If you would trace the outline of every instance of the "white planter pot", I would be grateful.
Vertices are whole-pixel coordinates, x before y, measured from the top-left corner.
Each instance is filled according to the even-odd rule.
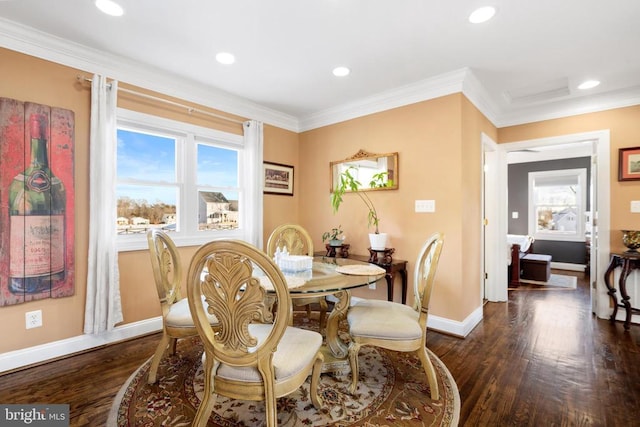
[[[370,233],[369,236],[370,242],[370,246],[372,250],[383,250],[386,248],[387,234],[388,233]]]

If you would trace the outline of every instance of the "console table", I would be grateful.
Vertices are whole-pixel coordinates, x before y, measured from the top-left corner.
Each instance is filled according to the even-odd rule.
[[[388,301],[393,301],[394,291],[394,285],[396,274],[399,274],[401,278],[402,294],[402,303],[406,304],[408,282],[407,261],[396,259],[392,259],[391,262],[387,262],[382,258],[380,258],[376,261],[371,261],[369,256],[353,255],[349,255],[349,258],[374,264],[379,266],[385,269],[385,279],[387,283],[387,293]],[[327,256],[324,252],[320,252],[315,255]]]
[[[625,308],[626,314],[624,326],[627,331],[630,327],[632,312],[640,313],[640,309],[633,308],[629,300],[630,298],[627,292],[626,285],[626,281],[631,272],[636,269],[640,270],[640,252],[625,252],[621,253],[615,253],[611,254],[611,259],[604,277],[606,286],[613,305],[613,311],[609,321],[615,321],[619,306]],[[614,270],[618,267],[622,268],[619,280],[619,286],[620,292],[622,299],[619,304],[616,294],[616,289],[612,285],[614,274]]]

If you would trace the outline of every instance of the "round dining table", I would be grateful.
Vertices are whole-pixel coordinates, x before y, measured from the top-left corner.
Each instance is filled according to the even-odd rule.
[[[289,294],[292,299],[314,296],[334,295],[334,306],[328,317],[326,331],[326,347],[323,351],[325,358],[323,372],[342,370],[345,366],[348,350],[347,344],[340,339],[338,332],[339,322],[344,319],[350,305],[351,289],[366,286],[384,278],[386,271],[378,266],[365,262],[347,258],[337,258],[322,256],[314,256],[312,269],[296,272],[282,271],[289,286]]]

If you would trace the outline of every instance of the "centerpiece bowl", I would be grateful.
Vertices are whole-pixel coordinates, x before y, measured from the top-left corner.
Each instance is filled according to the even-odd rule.
[[[640,231],[636,230],[622,230],[623,236],[623,243],[628,249],[627,253],[636,253],[640,246]]]

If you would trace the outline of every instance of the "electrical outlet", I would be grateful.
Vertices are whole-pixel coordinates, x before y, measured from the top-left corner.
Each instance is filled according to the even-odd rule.
[[[43,323],[42,322],[42,311],[40,310],[35,310],[37,311],[26,312],[25,315],[26,329],[41,327]]]

